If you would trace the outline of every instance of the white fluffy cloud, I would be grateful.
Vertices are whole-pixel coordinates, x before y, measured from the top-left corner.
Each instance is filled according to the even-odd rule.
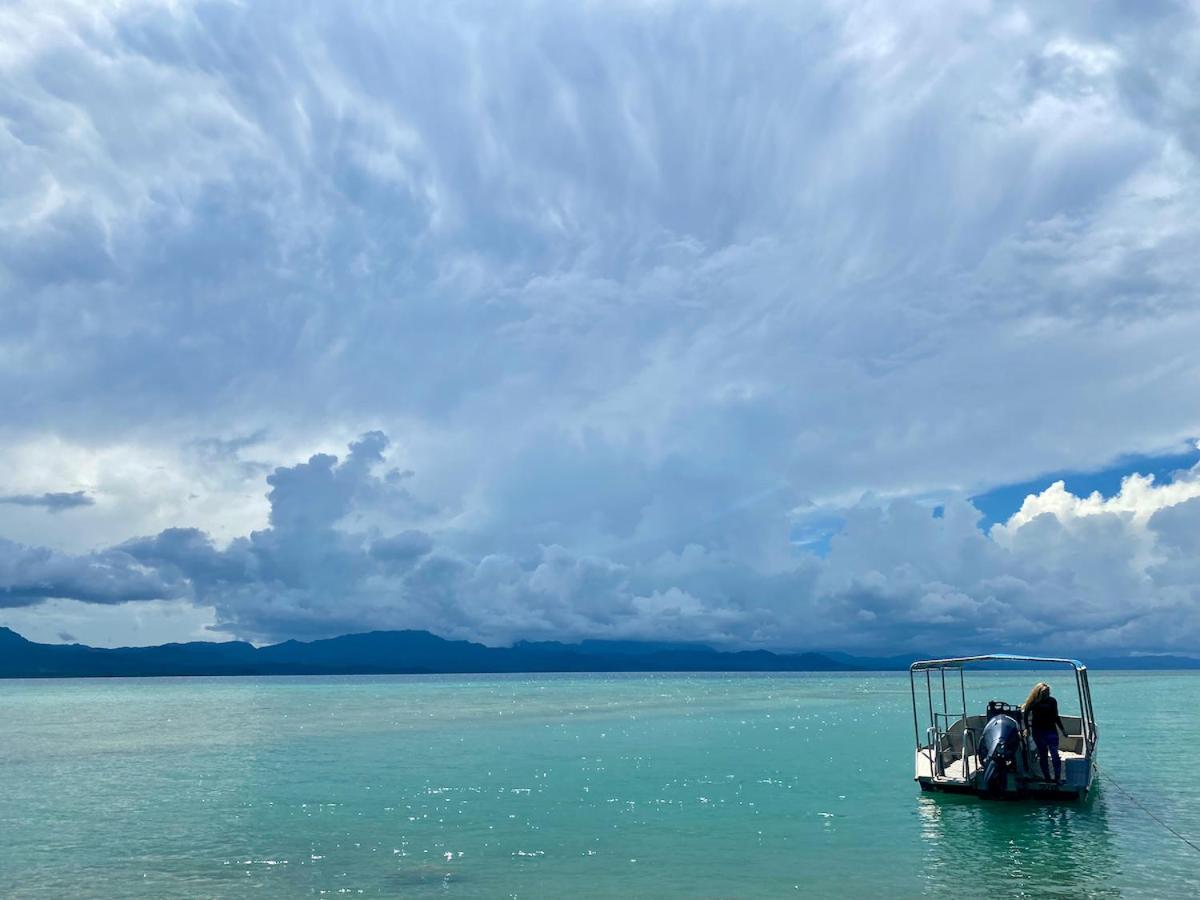
[[[1071,559],[1080,584],[1113,599],[1079,631],[1147,641],[1097,574],[1128,560],[1114,583],[1170,610],[1186,603],[1184,502],[1118,525],[1041,499],[1002,530],[980,536],[967,509],[936,520],[897,497],[952,498],[1053,470],[1098,468],[1124,453],[1166,451],[1200,432],[1200,417],[1183,399],[1200,393],[1200,255],[1199,16],[1189,4],[826,3],[330,4],[27,0],[0,10],[0,495],[28,497],[83,491],[95,504],[50,516],[39,506],[0,504],[0,536],[85,559],[134,535],[200,529],[188,552],[303,567],[315,524],[290,520],[288,490],[303,496],[307,516],[349,505],[336,573],[189,582],[231,627],[259,637],[414,621],[484,636],[637,630],[770,642],[955,641],[1007,609],[1025,641],[1068,626]],[[345,461],[298,464],[374,428],[396,440],[393,481],[372,474],[367,495],[337,495]],[[798,556],[792,538],[846,519],[827,559]],[[1040,563],[1019,537],[1039,532],[1064,556]],[[276,467],[302,483],[274,485],[276,504],[263,503],[261,479]],[[937,555],[946,545],[981,562],[970,572]],[[1112,557],[1089,555],[1111,533]],[[1045,589],[1043,604],[1011,598]]]
[[[1200,522],[1200,468],[1194,468],[1157,487],[1148,476],[1130,475],[1113,498],[1077,497],[1064,490],[1061,481],[1026,499],[1020,511],[985,534],[976,527],[980,515],[968,502],[949,503],[940,519],[911,502],[898,501],[886,509],[866,509],[850,516],[845,532],[836,536],[817,590],[849,621],[853,614],[861,619],[860,637],[884,644],[902,634],[908,646],[965,646],[978,650],[1004,645],[1051,651],[1055,648],[1120,650],[1133,648],[1189,652],[1200,634],[1200,569],[1187,564]]]

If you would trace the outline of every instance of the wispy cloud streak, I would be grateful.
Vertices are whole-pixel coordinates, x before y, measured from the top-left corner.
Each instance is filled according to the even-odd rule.
[[[60,512],[65,510],[94,505],[95,500],[83,490],[72,492],[48,492],[40,494],[22,494],[0,495],[0,504],[42,508],[52,513]]]

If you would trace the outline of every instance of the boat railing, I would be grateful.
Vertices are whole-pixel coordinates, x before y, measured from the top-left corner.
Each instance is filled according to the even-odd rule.
[[[944,766],[942,758],[941,735],[935,724],[926,728],[926,749],[930,764],[930,771],[936,776],[944,776]]]
[[[972,754],[968,752],[968,748],[974,748],[976,745],[976,740],[974,734],[974,730],[966,726],[965,719],[964,722],[962,752],[962,756],[963,780],[969,780],[970,776],[969,758]],[[969,744],[968,737],[970,738]]]
[[[976,743],[975,729],[968,726],[967,717],[956,713],[948,713],[937,711],[934,715],[934,724],[927,727],[925,736],[926,740],[925,751],[931,766],[930,771],[936,775],[945,777],[947,765],[956,761],[962,762],[963,779],[970,778],[970,764],[969,757],[973,754]],[[954,733],[954,728],[961,723],[961,731]],[[958,760],[954,759],[957,752]]]

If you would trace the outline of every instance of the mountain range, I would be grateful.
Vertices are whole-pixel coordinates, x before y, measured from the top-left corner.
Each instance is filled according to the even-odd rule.
[[[774,653],[766,650],[721,651],[702,644],[641,641],[586,640],[572,644],[556,642],[519,642],[510,647],[491,647],[466,641],[448,640],[425,631],[379,631],[305,642],[293,640],[261,647],[244,642],[190,642],[147,647],[95,648],[77,644],[41,644],[30,641],[8,628],[0,627],[0,678],[139,676],[396,674],[599,672],[817,672],[904,670],[917,655],[858,657],[838,652]],[[1200,668],[1200,658],[1155,656],[1097,659],[1088,663],[1091,668],[1157,669]]]

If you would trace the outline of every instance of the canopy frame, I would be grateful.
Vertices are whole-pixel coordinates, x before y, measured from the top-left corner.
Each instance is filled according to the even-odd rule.
[[[1087,669],[1083,663],[1075,659],[1011,654],[980,655],[916,661],[910,665],[910,687],[912,698],[915,745],[918,752],[926,750],[921,740],[916,683],[916,673],[924,671],[926,694],[931,732],[937,732],[938,715],[934,710],[933,701],[934,693],[933,672],[940,674],[943,716],[949,720],[949,712],[947,704],[946,670],[957,670],[959,675],[964,727],[968,713],[966,699],[964,670],[969,666],[990,662],[1028,662],[1052,667],[1059,666],[1071,668],[1075,677],[1083,736],[1083,754],[1089,761],[1094,753],[1097,736]],[[935,758],[931,748],[930,757],[931,771],[935,771]],[[933,734],[933,743],[937,742],[937,734]]]

